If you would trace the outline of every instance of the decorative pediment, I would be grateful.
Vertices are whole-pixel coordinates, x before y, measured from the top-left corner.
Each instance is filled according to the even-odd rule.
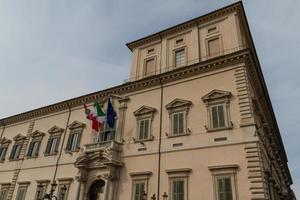
[[[219,90],[215,89],[216,90],[213,90],[204,96],[203,95],[202,99],[204,102],[213,100],[222,99],[226,99],[232,96],[231,92]]]
[[[23,134],[19,134],[17,135],[13,138],[16,142],[17,141],[26,139],[26,136],[21,135]]]
[[[4,144],[11,143],[11,140],[10,140],[5,137],[4,137],[0,139],[0,144]]]
[[[64,131],[64,129],[59,127],[55,125],[56,126],[54,126],[47,131],[51,134],[52,133],[60,133]]]
[[[187,108],[191,106],[192,102],[188,100],[185,100],[177,98],[175,99],[171,102],[169,103],[165,106],[167,110],[168,109],[169,110],[182,107],[187,107]]]
[[[34,131],[31,135],[31,137],[42,137],[46,134],[45,133],[38,130]]]
[[[86,153],[81,156],[79,156],[76,160],[74,164],[77,168],[94,168],[106,166],[103,164],[110,162],[111,160],[111,158],[108,158],[104,156],[103,151],[99,151],[101,152]]]
[[[84,128],[86,125],[83,123],[76,120],[75,121],[71,123],[68,127],[69,129]]]
[[[146,106],[145,105],[141,107],[133,113],[135,114],[133,115],[140,116],[138,115],[152,114],[156,112],[156,109],[152,107]]]

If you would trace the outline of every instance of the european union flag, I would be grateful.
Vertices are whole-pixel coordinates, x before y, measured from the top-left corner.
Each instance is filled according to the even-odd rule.
[[[116,116],[117,116],[116,112],[115,112],[111,102],[109,97],[108,101],[107,112],[107,122],[110,128],[114,128],[115,120]]]

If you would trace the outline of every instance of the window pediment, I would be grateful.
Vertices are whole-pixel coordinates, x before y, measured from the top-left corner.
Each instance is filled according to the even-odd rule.
[[[202,101],[206,102],[209,101],[221,99],[226,99],[232,96],[232,93],[227,91],[220,90],[214,89],[216,90],[213,90],[204,96],[202,97]]]
[[[16,135],[13,139],[16,141],[18,141],[26,139],[26,136],[21,135],[23,134],[20,134]]]
[[[10,140],[5,137],[4,136],[1,140],[0,138],[0,144],[7,144],[11,143],[11,140]]]
[[[76,120],[75,121],[71,123],[68,127],[69,129],[84,128],[86,125],[83,123]]]
[[[152,107],[146,106],[145,105],[141,107],[133,113],[135,114],[133,115],[137,116],[149,114],[152,114],[156,112],[156,109]]]
[[[48,130],[48,133],[52,134],[53,133],[60,133],[64,131],[64,129],[57,126],[54,126]]]
[[[165,106],[166,108],[166,109],[170,110],[183,107],[189,108],[192,104],[192,102],[188,100],[185,100],[177,98],[175,99],[171,102],[169,103]]]
[[[42,137],[46,134],[45,133],[38,130],[37,130],[33,132],[31,136],[31,137],[35,137],[33,138],[38,137]]]

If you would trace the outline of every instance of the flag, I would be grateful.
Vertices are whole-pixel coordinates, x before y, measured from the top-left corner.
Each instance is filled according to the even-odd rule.
[[[91,120],[92,122],[92,129],[96,131],[97,132],[99,131],[102,125],[105,120],[105,114],[102,110],[99,104],[95,101],[93,106],[94,108],[94,110],[92,111],[89,110],[85,104],[84,103],[85,112],[87,115],[87,119]]]
[[[110,98],[108,99],[107,112],[107,124],[108,124],[110,128],[114,128],[115,119],[117,115],[115,111],[114,110],[114,109],[110,100]]]

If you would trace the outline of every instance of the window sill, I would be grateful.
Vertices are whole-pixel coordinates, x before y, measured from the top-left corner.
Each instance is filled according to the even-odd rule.
[[[80,148],[76,148],[78,149],[70,150],[65,149],[66,154],[67,153],[78,152],[80,151]]]
[[[54,152],[56,153],[44,153],[44,155],[45,157],[50,156],[54,156],[58,154],[58,152]]]
[[[233,129],[233,126],[226,126],[228,127],[214,128],[207,128],[207,132],[213,132],[225,130]]]
[[[23,159],[19,158],[17,159],[9,159],[10,163],[12,161],[18,161]]]
[[[147,138],[149,139],[135,140],[134,143],[136,143],[147,142],[152,141],[155,139],[153,138]]]
[[[38,158],[38,154],[37,156],[27,156],[26,159],[33,159]]]
[[[169,135],[166,137],[170,138],[179,137],[185,136],[189,136],[191,134],[189,133],[182,133],[184,134],[173,135]]]

